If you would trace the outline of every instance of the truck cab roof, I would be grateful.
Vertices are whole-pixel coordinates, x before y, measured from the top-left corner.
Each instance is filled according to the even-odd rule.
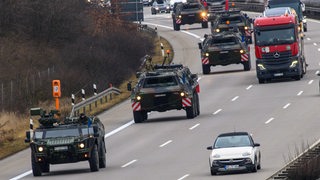
[[[293,15],[280,15],[282,16],[268,17],[260,17],[254,20],[254,26],[266,26],[275,25],[292,24],[296,24],[296,17]]]

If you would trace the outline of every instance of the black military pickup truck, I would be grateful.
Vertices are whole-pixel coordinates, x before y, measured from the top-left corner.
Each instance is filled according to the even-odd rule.
[[[246,15],[248,14],[242,13],[240,10],[234,9],[227,11],[221,11],[216,13],[215,19],[210,20],[211,22],[211,30],[212,34],[219,33],[219,32],[228,31],[232,30],[236,28],[241,32],[241,34],[248,44],[252,44],[252,39],[251,32],[252,34],[251,22],[252,20]]]
[[[41,126],[33,130],[33,128],[26,132],[26,137],[25,142],[30,143],[32,171],[34,176],[40,176],[44,173],[50,173],[50,164],[56,164],[73,163],[81,161],[88,161],[90,166],[90,171],[97,171],[101,168],[106,168],[106,149],[104,137],[105,133],[104,126],[100,120],[96,117],[88,117],[82,114],[79,117],[67,118],[62,123],[57,119],[54,110],[47,114],[46,112],[39,108],[31,108],[31,116],[39,115],[41,116],[39,120],[40,125]]]
[[[174,5],[172,15],[173,25],[173,29],[177,31],[179,31],[181,25],[199,23],[201,23],[203,29],[204,28],[208,28],[208,22],[209,14],[208,14],[206,9],[205,8],[200,2],[196,1],[190,1],[192,2],[188,2],[182,3],[183,2],[175,3]]]
[[[220,65],[225,66],[231,64],[243,64],[245,71],[249,71],[251,68],[250,54],[248,46],[242,39],[240,33],[228,31],[223,32],[210,35],[205,35],[203,42],[199,43],[199,48],[201,52],[201,58],[202,64],[203,74],[210,74],[210,67]]]
[[[155,111],[162,112],[170,110],[185,110],[187,118],[193,118],[200,114],[198,92],[199,94],[199,85],[197,81],[197,75],[190,72],[189,68],[183,66],[179,64],[173,65],[156,66],[154,71],[148,72],[137,73],[138,78],[138,82],[134,88],[131,88],[131,83],[128,83],[128,90],[131,91],[131,99],[134,119],[135,123],[140,123],[148,119],[148,112]]]

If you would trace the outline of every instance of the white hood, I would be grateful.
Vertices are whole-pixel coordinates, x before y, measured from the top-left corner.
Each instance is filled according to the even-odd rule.
[[[225,159],[229,159],[242,158],[249,157],[254,153],[253,151],[253,147],[232,147],[230,148],[223,148],[213,149],[211,155],[211,156],[214,160]],[[245,153],[247,154],[250,153],[250,155],[244,156],[242,155]],[[219,157],[213,157],[217,155],[219,155]]]

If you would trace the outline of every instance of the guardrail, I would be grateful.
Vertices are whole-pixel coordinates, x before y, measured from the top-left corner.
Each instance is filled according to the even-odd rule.
[[[113,87],[111,87],[107,89],[98,94],[87,99],[76,104],[72,107],[72,110],[70,114],[70,117],[75,116],[79,116],[80,112],[80,108],[84,114],[86,112],[86,108],[89,107],[89,111],[91,111],[92,104],[94,103],[96,108],[97,106],[98,101],[102,101],[104,97],[107,102],[108,95],[110,100],[112,99],[112,94],[116,94],[118,95],[122,92],[118,89]]]
[[[234,2],[236,3],[236,7],[246,11],[259,12],[263,12],[264,8],[265,8],[263,3],[255,2],[244,2],[240,0],[235,0]],[[307,6],[306,4],[306,9],[304,13],[308,18],[311,18],[320,19],[320,7],[315,7]]]

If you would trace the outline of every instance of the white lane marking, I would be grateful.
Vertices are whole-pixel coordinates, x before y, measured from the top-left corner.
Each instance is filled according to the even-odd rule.
[[[178,179],[178,180],[182,180],[188,177],[189,176],[191,175],[189,174],[187,174],[185,175]]]
[[[297,95],[298,96],[300,96],[303,92],[304,91],[300,91]]]
[[[230,101],[234,101],[238,99],[239,97],[240,96],[236,96]]]
[[[314,46],[317,46],[317,43],[313,43]]]
[[[170,140],[166,142],[159,146],[159,147],[163,147],[167,145],[173,141],[171,140]]]
[[[315,75],[319,74],[320,71],[319,70],[315,72]]]
[[[306,39],[309,41],[312,39],[308,38]]]
[[[222,111],[222,109],[219,109],[212,114],[215,115]]]
[[[181,32],[185,33],[198,39],[201,39],[201,37],[197,35],[184,30],[181,30]]]
[[[116,129],[106,134],[105,133],[105,138],[109,137],[115,134],[131,125],[134,124],[134,120],[131,120],[131,121]]]
[[[314,80],[310,80],[308,83],[309,85],[313,83]]]
[[[289,108],[288,107],[292,104],[288,103],[284,106],[283,105],[283,109]]]
[[[133,160],[127,163],[120,167],[124,168],[136,162],[138,160]]]
[[[17,180],[22,178],[32,173],[32,170],[30,170],[22,174],[10,179],[11,180]]]
[[[264,123],[267,124],[274,120],[273,116],[272,118],[271,118]]]
[[[320,51],[320,48],[318,48],[318,51]]]
[[[249,86],[245,89],[248,90],[252,88],[254,86],[252,85]]]
[[[189,128],[189,130],[192,130],[200,125],[199,123]]]

